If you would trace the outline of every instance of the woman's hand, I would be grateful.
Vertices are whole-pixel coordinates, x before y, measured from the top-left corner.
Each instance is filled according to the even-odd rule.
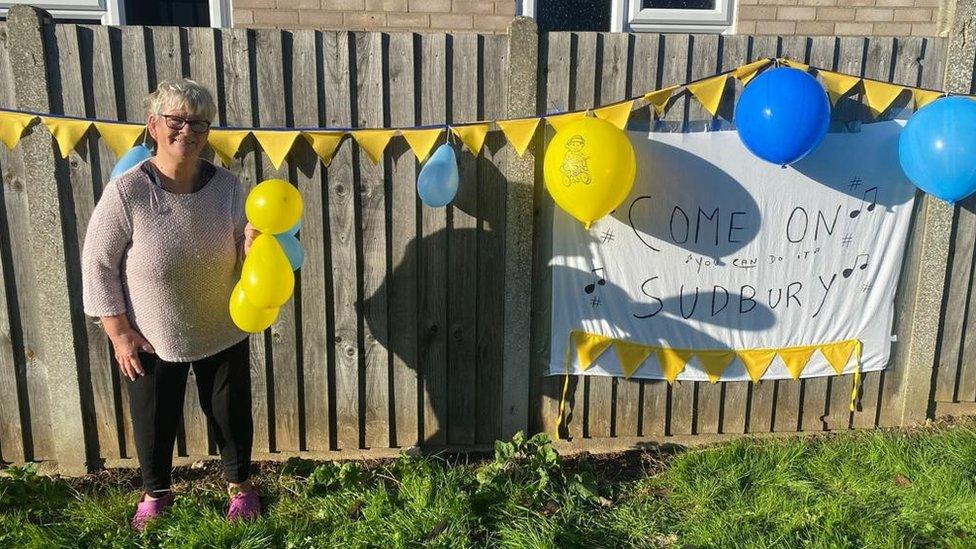
[[[121,371],[129,380],[134,381],[137,377],[145,374],[140,362],[138,352],[155,353],[154,348],[138,331],[132,328],[126,315],[121,315],[101,317],[103,326],[112,343],[115,356]]]
[[[245,237],[243,250],[245,257],[248,253],[254,241],[261,233],[260,231],[249,222],[245,225],[244,233]]]

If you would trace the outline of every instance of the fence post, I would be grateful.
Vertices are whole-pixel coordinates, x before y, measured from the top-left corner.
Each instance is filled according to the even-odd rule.
[[[68,475],[84,475],[87,471],[87,444],[75,348],[76,338],[72,323],[63,224],[60,195],[65,192],[70,197],[71,189],[60,189],[56,173],[57,166],[52,138],[47,130],[36,127],[20,141],[24,156],[26,190],[30,224],[30,248],[36,274],[42,333],[33,365],[43,369],[49,393],[50,417],[59,472]],[[17,109],[50,113],[49,61],[46,36],[53,36],[48,30],[53,21],[48,12],[24,5],[16,5],[10,9],[7,19],[10,61],[14,79],[14,91]]]
[[[531,145],[521,157],[511,153],[504,169],[507,182],[506,191],[504,310],[502,393],[501,398],[502,428],[501,437],[508,438],[519,430],[528,430],[531,319],[533,222],[533,205],[535,170],[535,147]],[[530,117],[536,115],[536,99],[538,52],[538,36],[535,20],[525,17],[517,17],[508,27],[508,87],[506,118]]]

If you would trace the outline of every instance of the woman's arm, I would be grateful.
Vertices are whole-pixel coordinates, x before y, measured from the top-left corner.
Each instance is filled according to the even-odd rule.
[[[137,376],[145,375],[138,357],[138,352],[154,353],[152,346],[139,332],[131,327],[127,315],[124,313],[119,315],[100,317],[103,328],[112,342],[116,358],[120,368],[124,375],[131,380],[135,380]]]

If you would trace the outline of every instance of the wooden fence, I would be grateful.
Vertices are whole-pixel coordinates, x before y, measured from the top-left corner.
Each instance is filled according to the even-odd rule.
[[[308,254],[293,299],[270,330],[250,340],[257,459],[302,455],[319,458],[388,455],[417,444],[431,448],[481,449],[519,429],[553,431],[562,379],[541,376],[548,366],[550,281],[546,259],[551,250],[552,203],[543,189],[539,167],[546,136],[538,135],[524,158],[517,157],[499,132],[491,132],[481,156],[459,155],[462,184],[455,204],[441,211],[421,206],[414,189],[418,166],[406,143],[396,137],[376,166],[348,139],[327,168],[301,139],[284,165],[276,171],[250,137],[231,167],[247,188],[270,176],[296,183],[307,205],[301,239]],[[216,91],[220,125],[266,127],[395,127],[514,117],[593,106],[722,71],[762,57],[787,56],[818,66],[907,85],[942,88],[946,41],[929,38],[832,38],[573,33],[535,34],[532,23],[518,20],[508,36],[56,25],[40,20],[33,9],[15,8],[0,29],[0,106],[94,118],[142,121],[142,99],[162,79],[188,75]],[[79,257],[86,226],[115,158],[93,132],[63,161],[45,128],[36,126],[15,150],[0,153],[0,462],[51,461],[68,473],[99,465],[135,465],[126,393],[101,328],[81,311]],[[570,384],[569,448],[626,447],[651,441],[704,439],[710,434],[816,431],[897,425],[926,415],[930,400],[905,388],[920,381],[931,384],[931,364],[907,352],[919,315],[915,301],[927,244],[917,222],[910,240],[896,308],[896,342],[890,369],[865,376],[862,411],[848,412],[850,378],[711,384],[588,378]],[[658,122],[643,108],[634,113],[632,124],[665,130],[701,131],[723,125],[683,95]],[[194,460],[217,451],[199,406],[191,374],[177,454]],[[971,274],[974,219],[971,209],[958,210],[961,242],[952,270]],[[854,97],[835,108],[835,131],[854,131],[869,118]],[[957,394],[976,401],[976,389],[962,384]],[[923,213],[930,200],[918,200],[916,210]]]

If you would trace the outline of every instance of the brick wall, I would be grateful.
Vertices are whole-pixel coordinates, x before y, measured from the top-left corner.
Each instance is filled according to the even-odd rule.
[[[820,35],[897,36],[936,36],[938,32],[938,23],[940,0],[739,0],[736,33],[741,34]]]
[[[489,33],[504,33],[514,16],[516,7],[515,0],[233,0],[233,23],[235,27],[265,27],[335,29],[356,30],[473,31]]]

